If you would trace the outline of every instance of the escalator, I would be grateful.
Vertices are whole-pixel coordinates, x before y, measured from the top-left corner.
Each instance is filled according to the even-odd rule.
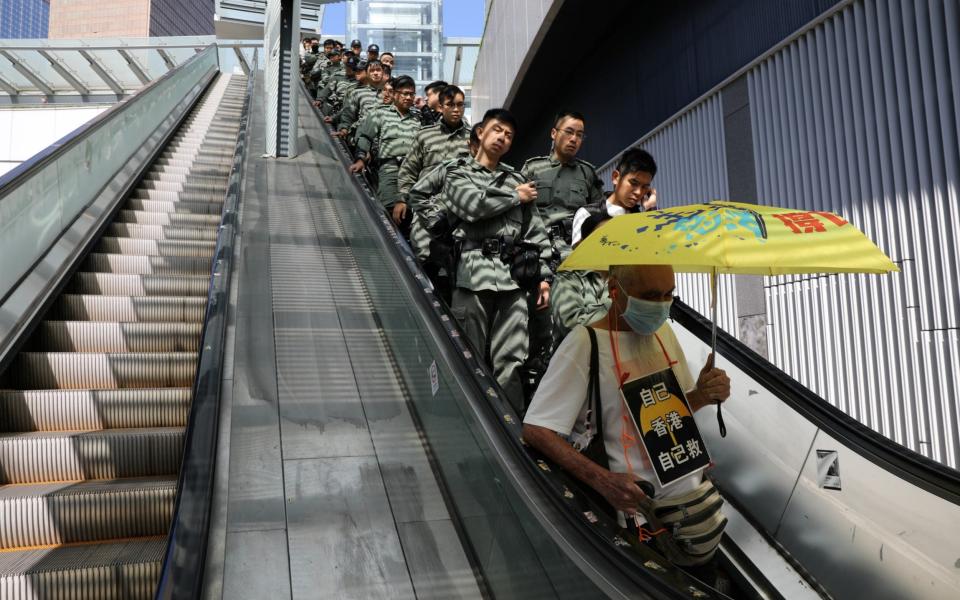
[[[105,228],[0,377],[0,598],[11,599],[42,597],[152,598],[161,572],[176,501],[178,480],[211,280],[211,270],[247,87],[246,76],[219,74],[212,81]]]
[[[423,436],[432,449],[437,476],[444,484],[451,513],[458,515],[460,538],[493,597],[748,598],[956,598],[960,591],[955,535],[960,516],[960,474],[893,443],[856,422],[725,333],[719,335],[717,364],[731,375],[733,395],[723,409],[730,435],[723,439],[717,431],[715,409],[709,406],[696,416],[716,465],[709,472],[723,494],[730,523],[721,546],[721,566],[733,582],[729,596],[702,584],[628,538],[598,510],[586,511],[570,477],[523,445],[520,420],[430,284],[410,250],[374,198],[369,182],[346,173],[349,157],[341,142],[332,138],[301,92],[301,119],[310,143],[325,159],[318,162],[331,196],[344,198],[340,215],[398,371],[409,391]],[[710,323],[678,300],[672,311],[673,326],[691,365],[703,365],[709,349]]]

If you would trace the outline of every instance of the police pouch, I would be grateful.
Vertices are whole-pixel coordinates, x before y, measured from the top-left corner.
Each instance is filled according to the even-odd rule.
[[[536,288],[542,280],[540,273],[540,248],[535,244],[523,240],[528,233],[532,219],[533,206],[525,203],[522,207],[522,222],[519,236],[503,236],[500,241],[500,258],[503,263],[509,266],[511,276],[521,289],[532,290]]]

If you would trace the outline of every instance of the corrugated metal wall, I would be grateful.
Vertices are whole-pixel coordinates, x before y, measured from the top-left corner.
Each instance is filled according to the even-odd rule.
[[[960,351],[957,328],[960,323],[960,256],[958,252],[960,163],[960,12],[957,0],[863,0],[852,4],[756,67],[748,74],[758,193],[760,203],[839,212],[864,231],[903,268],[902,274],[885,277],[853,276],[770,278],[767,283],[769,355],[776,364],[855,418],[914,450],[957,468],[960,457],[958,434]]]
[[[960,0],[858,0],[843,2],[788,43],[746,69],[758,201],[763,204],[838,212],[859,227],[898,263],[903,273],[887,276],[766,277],[765,281],[769,359],[840,409],[901,444],[952,467],[960,466],[960,244],[960,49]],[[661,170],[655,181],[662,207],[726,196],[727,189],[721,94],[733,77],[690,108],[637,142],[656,156]],[[682,277],[680,294],[702,313],[709,314],[706,281]],[[721,327],[735,332],[737,309],[732,278],[721,288]],[[613,162],[601,168],[607,183]]]
[[[654,181],[659,206],[667,207],[729,198],[723,128],[723,115],[720,94],[715,94],[640,140],[636,145],[649,151],[657,160],[658,172]],[[708,276],[700,274],[677,274],[678,293],[685,302],[705,315],[710,315],[710,297]],[[737,308],[733,277],[721,277],[718,287],[719,307],[719,326],[735,334],[737,330]],[[598,172],[606,187],[612,187],[611,178],[615,165],[609,162]]]

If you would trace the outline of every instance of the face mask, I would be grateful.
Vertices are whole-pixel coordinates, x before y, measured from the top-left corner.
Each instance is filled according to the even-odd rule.
[[[664,302],[658,302],[643,300],[627,295],[628,301],[626,309],[622,316],[633,331],[638,334],[645,335],[653,335],[665,323],[669,316],[672,301]]]

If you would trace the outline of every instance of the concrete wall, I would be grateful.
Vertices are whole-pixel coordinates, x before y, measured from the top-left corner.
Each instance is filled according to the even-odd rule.
[[[487,21],[474,75],[474,80],[472,108],[476,119],[482,118],[483,113],[490,108],[508,105],[517,85],[523,78],[543,37],[549,29],[550,22],[563,5],[565,0],[487,0]]]
[[[107,109],[109,104],[83,107],[7,108],[0,110],[0,175],[4,174],[35,154]]]

